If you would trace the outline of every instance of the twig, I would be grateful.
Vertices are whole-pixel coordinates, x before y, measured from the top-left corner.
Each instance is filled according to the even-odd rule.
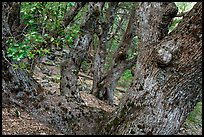
[[[22,31],[22,33],[14,37],[17,37],[23,35],[24,31],[28,26],[27,24]]]
[[[3,51],[2,49],[2,53],[4,54],[2,54],[4,59],[11,65],[13,64],[5,57],[4,49]]]

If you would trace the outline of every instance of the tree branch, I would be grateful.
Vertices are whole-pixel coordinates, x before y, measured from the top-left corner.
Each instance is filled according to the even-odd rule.
[[[86,4],[86,2],[81,2],[77,3],[76,1],[76,6],[72,8],[72,9],[67,12],[64,18],[63,25],[65,27],[67,27],[74,18],[78,13]]]

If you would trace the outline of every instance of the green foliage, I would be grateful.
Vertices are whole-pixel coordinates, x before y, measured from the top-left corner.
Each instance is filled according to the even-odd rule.
[[[179,22],[181,22],[182,18],[180,17],[175,17],[172,22],[170,27],[169,28],[169,33],[173,31],[175,29]]]
[[[15,60],[19,61],[24,58],[27,57],[30,59],[34,58],[35,54],[37,54],[37,53],[41,56],[47,53],[49,53],[49,50],[47,49],[43,49],[42,47],[38,48],[36,48],[36,45],[38,45],[43,42],[45,42],[44,38],[37,32],[30,32],[25,35],[25,39],[21,42],[18,42],[14,39],[16,38],[11,37],[7,42],[8,45],[9,43],[9,47],[7,51],[8,57],[10,57]],[[45,36],[46,38],[46,35]]]
[[[74,6],[76,4],[73,2],[23,2],[21,5],[21,15],[23,22],[30,25],[39,24],[43,25],[44,28],[48,30],[57,30],[61,29],[61,24],[64,18],[65,14],[69,9],[70,8]]]
[[[63,40],[64,44],[66,43],[68,46],[69,47],[73,47],[74,45],[74,39],[78,37],[77,36],[80,30],[80,25],[77,23],[73,24],[70,28],[69,26],[67,29],[64,30],[68,33],[67,34]]]
[[[178,10],[179,13],[184,12],[190,11],[196,3],[197,2],[175,2],[176,6],[178,7],[179,11]]]
[[[26,64],[24,62],[20,62],[19,64],[20,68],[25,69],[27,68]]]
[[[74,24],[73,26],[65,28],[65,29],[62,27],[63,21],[65,15],[69,10],[69,9],[75,5],[75,2],[22,2],[21,5],[21,24],[27,25],[26,26],[27,30],[23,30],[24,36],[20,41],[15,40],[15,37],[11,37],[7,42],[8,45],[9,43],[9,47],[7,51],[8,56],[15,60],[19,61],[24,58],[29,57],[27,58],[32,59],[34,58],[37,53],[41,56],[46,55],[44,54],[50,53],[50,50],[49,45],[46,45],[49,42],[58,47],[59,45],[63,47],[67,45],[71,47],[73,47],[73,43],[74,39],[77,35],[80,29],[78,24]],[[57,37],[53,37],[55,36],[51,35],[54,31],[55,34],[57,31]]]
[[[191,10],[196,3],[197,2],[175,2],[175,3],[178,8],[178,13],[183,13]],[[169,33],[173,31],[175,29],[179,22],[181,22],[182,18],[183,17],[175,17],[172,22],[169,28]]]
[[[11,39],[7,41],[7,44],[11,44],[10,45],[7,51],[8,57],[12,57],[14,60],[21,61],[19,60],[27,56],[26,48],[28,51],[30,47],[26,46],[22,44],[15,43],[14,44],[13,39]]]
[[[192,112],[190,112],[185,123],[186,126],[191,125],[202,125],[202,102],[198,102],[196,106]]]
[[[116,52],[119,46],[119,45],[118,41],[114,40],[109,44],[108,45],[108,51],[110,51],[112,53]]]
[[[128,69],[124,71],[121,77],[118,82],[118,85],[124,87],[124,88],[128,88],[131,82],[133,77],[130,69]]]

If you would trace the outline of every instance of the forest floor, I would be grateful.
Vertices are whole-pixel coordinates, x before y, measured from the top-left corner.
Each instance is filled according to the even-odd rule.
[[[59,131],[55,128],[48,124],[41,122],[30,114],[30,113],[26,110],[30,108],[25,109],[15,104],[10,101],[9,100],[7,95],[2,93],[2,133],[4,135],[19,135],[23,134],[28,135],[63,135],[63,133]],[[60,70],[58,65],[50,63],[52,64],[41,65],[41,67],[36,67],[33,77],[45,88],[47,92],[52,95],[55,94],[59,95],[60,93],[59,88]],[[88,106],[100,108],[106,111],[110,111],[114,110],[117,106],[124,93],[120,92],[121,91],[116,91],[114,101],[114,107],[110,106],[106,102],[96,99],[93,95],[89,94],[92,84],[92,80],[87,79],[83,77],[79,77],[79,81],[82,85],[81,87],[82,89],[81,96],[84,101]],[[180,135],[202,135],[202,112],[200,116],[199,114],[197,117],[197,122],[188,120],[180,130],[181,131],[177,134]],[[202,102],[200,105],[202,106]]]

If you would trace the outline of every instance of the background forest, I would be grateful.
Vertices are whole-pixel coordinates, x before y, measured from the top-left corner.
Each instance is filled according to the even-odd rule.
[[[10,44],[7,52],[9,57],[12,57],[12,59],[19,61],[24,58],[33,59],[37,56],[41,57],[47,55],[51,55],[51,52],[56,49],[60,50],[64,50],[64,52],[69,52],[69,48],[74,46],[74,41],[77,37],[84,14],[86,13],[87,7],[83,7],[81,11],[77,15],[67,28],[62,27],[63,22],[65,15],[70,9],[77,4],[74,2],[36,2],[22,2],[21,5],[21,9],[20,13],[21,17],[21,25],[18,29],[23,28],[23,32],[18,32],[20,33],[19,37],[24,35],[24,39],[17,40],[12,37],[6,42]],[[113,53],[117,50],[119,42],[127,24],[129,14],[131,6],[135,3],[127,3],[125,2],[120,4],[121,10],[117,14],[110,32],[112,38],[108,41],[107,46],[108,53],[105,65],[105,69],[107,70],[111,60]],[[131,69],[126,69],[123,73],[118,83],[120,85],[126,88],[128,87],[132,77]],[[177,5],[181,14],[190,10],[196,2],[176,2],[176,6]],[[82,68],[84,72],[90,71],[90,65],[93,63],[86,59],[83,63]],[[170,27],[170,32],[174,29],[181,20],[183,16],[174,18],[174,19]],[[93,47],[89,50],[91,58],[95,52],[94,45],[96,49],[97,40],[96,36],[92,43]],[[29,68],[22,62],[21,66],[25,68],[30,72]],[[137,37],[133,39],[134,45],[137,45]],[[129,51],[128,56],[132,57],[133,51]],[[43,43],[45,46],[40,45]]]

